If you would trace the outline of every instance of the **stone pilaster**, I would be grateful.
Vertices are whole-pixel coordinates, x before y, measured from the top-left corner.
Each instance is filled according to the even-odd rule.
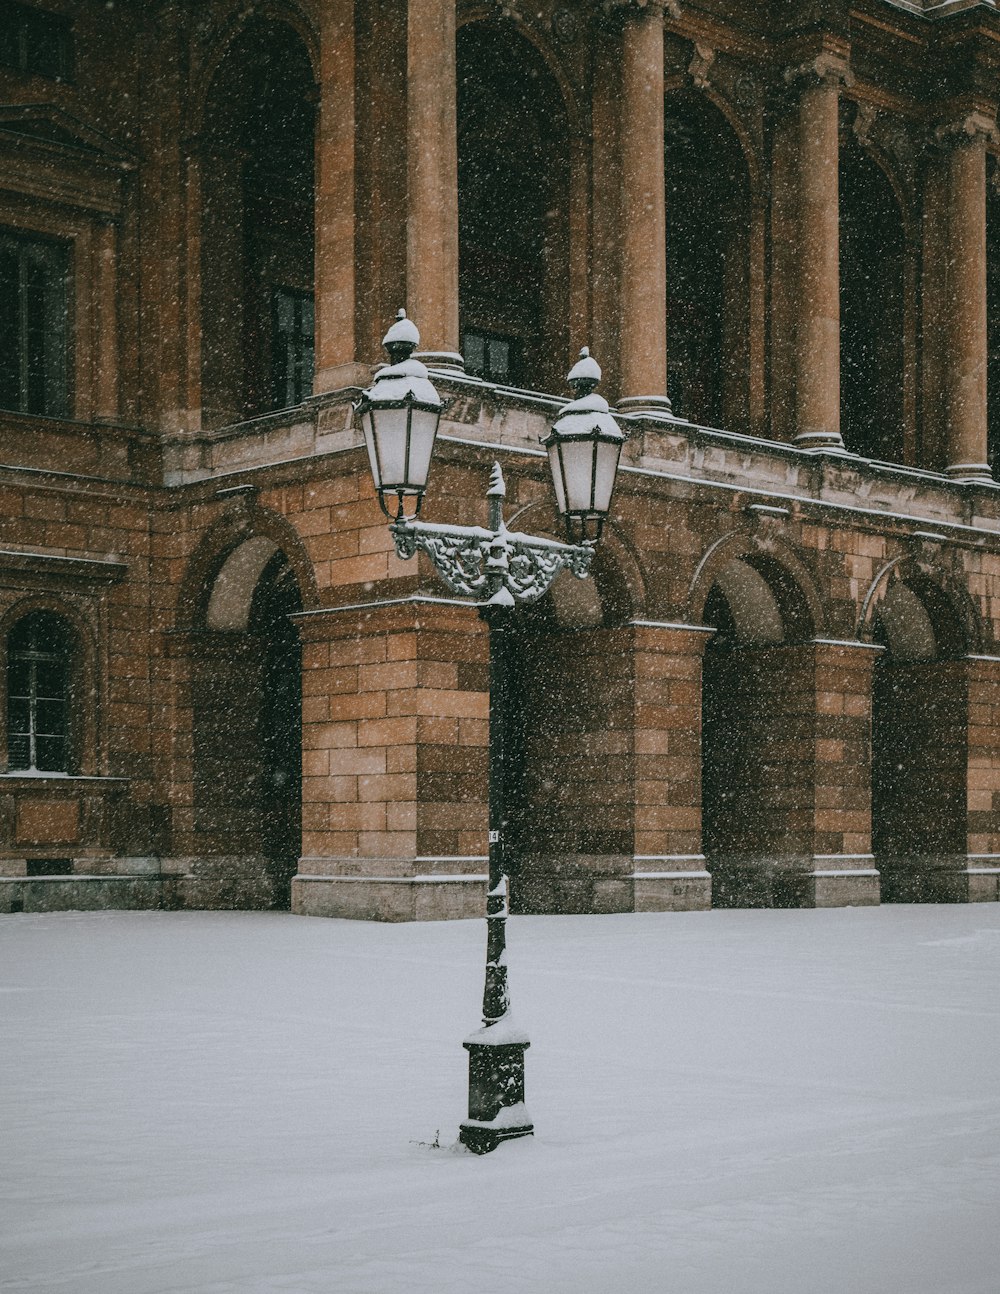
[[[645,414],[671,414],[667,391],[666,278],[664,139],[664,70],[663,47],[664,3],[652,0],[645,7],[627,10],[624,19],[621,80],[622,130],[622,195],[621,212],[622,268],[620,299],[621,397],[618,404],[623,411]]]
[[[636,912],[697,909],[711,907],[711,880],[701,848],[701,699],[702,655],[714,631],[702,626],[639,621],[631,625],[634,679],[633,743],[635,784],[633,901]]]
[[[986,159],[986,142],[996,131],[995,123],[982,113],[971,113],[937,130],[937,141],[947,148],[947,181],[943,190],[947,207],[944,221],[947,234],[944,315],[944,389],[946,420],[946,473],[962,481],[991,480],[987,448]]]
[[[454,0],[409,0],[407,38],[407,147],[408,151],[407,214],[407,311],[420,328],[423,347],[419,355],[430,367],[461,370],[464,366],[459,352],[457,127],[456,122],[456,8]]]
[[[839,191],[839,89],[849,74],[842,56],[824,52],[809,62],[786,71],[785,80],[799,87],[798,116],[796,240],[798,247],[796,286],[798,295],[793,362],[795,391],[795,443],[807,448],[843,449],[840,422]]]

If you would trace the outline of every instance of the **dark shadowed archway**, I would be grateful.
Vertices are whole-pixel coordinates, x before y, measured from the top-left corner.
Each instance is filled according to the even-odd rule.
[[[702,815],[703,849],[712,878],[714,907],[798,906],[804,900],[796,875],[812,854],[812,825],[809,810],[814,798],[815,765],[813,652],[805,645],[815,630],[806,598],[786,568],[767,554],[750,551],[733,558],[718,571],[704,607],[703,621],[717,630],[704,653],[702,693]]]
[[[966,866],[968,753],[967,749],[968,679],[962,657],[967,649],[964,629],[947,595],[929,579],[915,573],[890,582],[875,618],[873,639],[884,648],[873,678],[872,745],[872,837],[883,902],[941,902],[964,897],[957,872]]]
[[[312,392],[313,360],[315,83],[309,54],[300,36],[288,25],[262,17],[251,17],[229,47],[214,76],[205,104],[202,149],[202,406],[205,426],[219,426],[270,410],[295,405]]]
[[[749,272],[750,181],[747,165],[739,140],[721,112],[702,96],[683,92],[667,96],[665,115],[666,148],[665,159],[669,391],[675,412],[692,421],[742,431],[749,431]]]
[[[903,462],[904,384],[904,318],[905,242],[901,211],[893,189],[881,168],[857,145],[847,145],[840,154],[840,181],[841,428],[846,447],[853,452],[876,460]]]
[[[461,27],[458,34],[459,311],[463,353],[468,371],[503,384],[543,390],[560,390],[569,344],[569,127],[561,90],[538,50],[509,24],[478,21]]]

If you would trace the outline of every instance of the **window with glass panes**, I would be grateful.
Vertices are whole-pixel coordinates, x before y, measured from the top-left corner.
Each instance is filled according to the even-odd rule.
[[[69,717],[73,635],[69,625],[57,614],[39,611],[25,616],[9,633],[7,645],[7,731],[8,765],[9,770],[70,772]]]
[[[286,408],[297,404],[312,393],[314,366],[314,303],[312,294],[283,287],[274,288],[272,295],[272,350],[273,404],[274,408]]]
[[[0,231],[0,409],[59,418],[68,415],[67,332],[67,278],[68,260],[65,247],[55,242],[27,238]]]
[[[473,329],[466,329],[463,333],[463,353],[466,371],[470,374],[496,383],[510,385],[516,381],[518,365],[518,344],[514,339]]]

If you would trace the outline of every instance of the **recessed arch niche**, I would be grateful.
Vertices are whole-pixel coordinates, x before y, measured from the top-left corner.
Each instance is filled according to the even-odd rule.
[[[199,901],[206,907],[288,907],[291,883],[301,851],[301,647],[293,616],[302,610],[302,593],[286,553],[268,535],[250,534],[221,556],[201,600],[201,620],[188,637],[191,695],[193,815],[186,851],[199,860]]]
[[[913,572],[889,581],[874,617],[873,640],[884,649],[874,671],[872,702],[872,846],[880,876],[882,902],[941,902],[962,897],[958,870],[964,869],[967,849],[968,711],[967,671],[961,658],[967,649],[965,629],[948,595],[928,577]]]
[[[716,630],[705,651],[702,680],[702,846],[712,878],[713,907],[797,906],[805,900],[797,876],[812,853],[811,825],[805,807],[813,802],[815,771],[813,652],[806,644],[816,631],[807,598],[787,567],[767,553],[751,550],[732,557],[717,569],[705,602],[702,620]]]

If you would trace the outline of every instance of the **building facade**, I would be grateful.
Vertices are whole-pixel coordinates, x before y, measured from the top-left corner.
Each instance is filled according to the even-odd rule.
[[[583,343],[597,356],[627,441],[612,517],[589,579],[563,578],[522,616],[511,786],[515,907],[537,913],[1000,899],[1000,136],[1000,17],[991,0],[506,0],[162,0],[2,0],[0,25],[0,911],[107,906],[282,906],[304,913],[398,920],[481,914],[486,880],[486,635],[474,609],[449,596],[428,564],[398,559],[375,499],[353,410],[397,307],[405,303],[446,408],[424,514],[439,521],[485,521],[488,467],[499,459],[520,529],[557,533],[541,440],[562,403],[564,374]]]

